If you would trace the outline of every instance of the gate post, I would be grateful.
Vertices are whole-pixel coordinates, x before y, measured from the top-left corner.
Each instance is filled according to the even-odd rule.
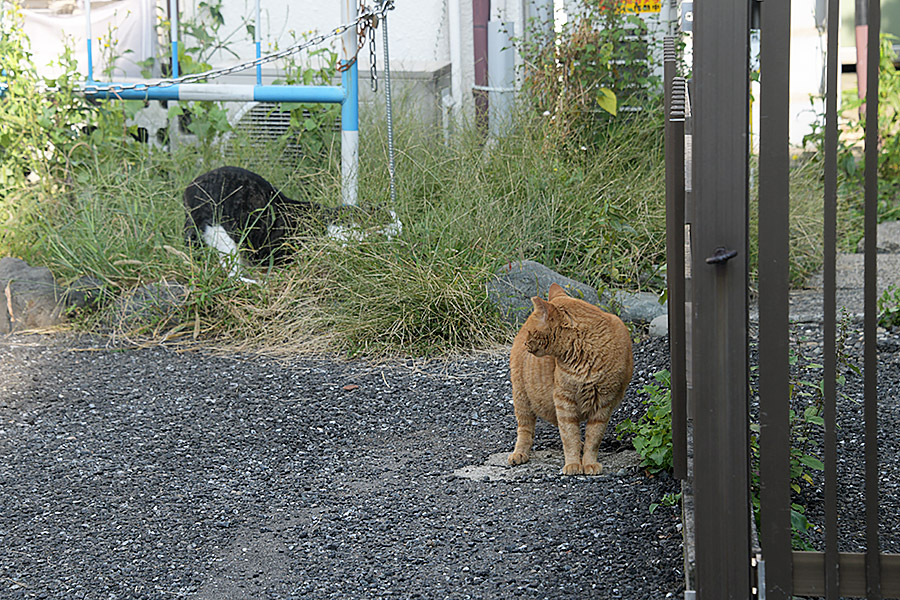
[[[748,425],[747,305],[748,271],[748,209],[749,3],[745,0],[717,0],[713,2],[698,2],[694,8],[694,73],[695,83],[693,163],[694,220],[692,226],[692,339],[693,365],[704,365],[694,373],[694,474],[697,597],[701,600],[748,599],[751,595]]]
[[[762,577],[768,600],[790,600],[792,588],[790,457],[789,318],[789,94],[790,72],[790,35],[791,2],[760,2],[761,21],[759,174],[758,201],[760,220],[758,240],[759,331],[759,406],[760,540],[765,568]]]

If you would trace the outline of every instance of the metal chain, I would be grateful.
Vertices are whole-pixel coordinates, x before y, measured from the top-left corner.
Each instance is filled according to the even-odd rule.
[[[395,165],[393,135],[392,113],[391,90],[387,19],[386,11],[393,9],[393,0],[375,0],[380,6],[384,28],[383,29],[384,70],[385,84],[386,108],[389,164],[390,192],[390,196],[393,208],[396,206]]]
[[[328,32],[311,38],[305,42],[292,46],[282,51],[229,67],[214,69],[200,73],[186,75],[178,78],[170,79],[163,79],[152,83],[141,82],[125,84],[101,84],[94,82],[86,83],[81,90],[86,93],[93,93],[110,91],[115,92],[129,90],[146,90],[153,87],[169,87],[181,84],[202,82],[250,69],[294,54],[312,46],[318,45],[333,37],[341,35],[351,28],[356,29],[363,22],[372,22],[373,17],[377,25],[377,20],[393,7],[391,2],[390,7],[386,4],[376,11],[367,8],[355,21],[339,26]],[[356,60],[355,55],[347,64],[347,68]]]
[[[369,39],[370,61],[371,65],[370,69],[371,81],[371,89],[373,93],[378,91],[377,66],[377,61],[375,39],[375,28],[369,28]],[[386,20],[385,25],[386,27]]]
[[[361,16],[357,19],[358,45],[354,54],[349,60],[339,65],[338,69],[339,73],[348,70],[357,62],[358,52],[365,46],[367,37],[367,31],[373,31],[378,26],[379,16],[385,11],[377,12],[368,7],[361,0],[358,9],[358,14]]]

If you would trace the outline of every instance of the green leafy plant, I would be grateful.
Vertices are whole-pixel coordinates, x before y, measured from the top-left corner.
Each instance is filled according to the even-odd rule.
[[[881,327],[890,328],[900,326],[900,288],[896,285],[891,285],[882,293],[877,302],[878,323]]]
[[[816,456],[806,453],[798,447],[792,445],[790,462],[791,488],[795,493],[799,493],[801,481],[812,484],[812,479],[806,469],[810,468],[821,471],[824,467]],[[806,536],[806,532],[814,526],[806,518],[806,507],[798,502],[792,502],[790,514],[793,548],[797,550],[814,550]],[[759,445],[759,424],[750,424],[750,444],[753,467],[751,471],[751,502],[756,520],[759,526],[760,514],[760,502]],[[795,412],[790,410],[792,431],[798,422]]]
[[[601,0],[597,2],[581,1],[570,15],[570,19],[558,33],[539,19],[531,19],[524,37],[516,41],[523,60],[523,89],[525,100],[544,120],[549,143],[557,144],[581,145],[601,142],[603,137],[596,125],[603,122],[602,113],[613,117],[626,105],[632,108],[653,105],[659,79],[652,75],[650,42],[646,24],[639,15],[625,13],[622,0]]]
[[[878,171],[879,183],[878,214],[879,221],[900,219],[900,134],[900,72],[894,67],[897,57],[893,47],[897,37],[883,33],[880,38],[880,46],[878,80]],[[865,159],[861,142],[865,133],[865,98],[859,98],[854,88],[844,93],[840,110],[844,128],[838,140],[838,163],[842,180],[842,193],[854,197],[857,203],[861,202],[860,188],[865,170]],[[804,137],[804,145],[812,145],[821,155],[824,145],[825,113],[819,113],[819,118],[814,122],[810,133]],[[821,104],[821,97],[812,97],[811,101],[814,107]]]
[[[649,513],[652,514],[661,506],[669,507],[676,506],[682,499],[682,492],[676,493],[668,493],[664,495],[660,502],[656,503],[651,503],[649,506]]]
[[[181,76],[211,71],[213,57],[220,52],[236,59],[241,58],[230,46],[241,33],[253,37],[253,26],[248,18],[244,17],[237,27],[226,32],[222,10],[223,0],[208,0],[199,2],[193,15],[179,21],[178,69]],[[168,118],[177,120],[181,129],[197,136],[199,142],[203,145],[210,145],[231,129],[223,103],[214,101],[193,101],[189,102],[170,102],[168,108]],[[148,78],[152,73],[154,65],[159,64],[162,75],[172,76],[169,51],[170,45],[161,45],[158,57],[145,60],[141,63],[143,75]],[[164,20],[160,24],[169,32],[168,22]]]
[[[333,145],[336,139],[340,114],[340,106],[332,104],[291,103],[285,102],[280,104],[280,109],[290,111],[290,129],[282,135],[282,143],[295,143],[301,150],[304,160],[320,165],[327,159],[326,153]],[[306,52],[302,61],[292,54],[281,61],[285,78],[276,82],[290,85],[330,85],[338,74],[337,66],[338,54],[328,46],[317,48]],[[298,35],[291,30],[292,45],[305,40],[310,34]]]
[[[670,374],[667,369],[654,374],[655,383],[646,384],[641,392],[649,396],[643,402],[647,407],[647,412],[635,423],[630,418],[616,426],[617,436],[621,439],[627,435],[631,435],[634,448],[642,457],[641,466],[651,473],[672,470],[672,431]]]
[[[0,37],[0,70],[4,75],[7,88],[0,105],[0,192],[4,196],[29,185],[41,186],[47,189],[58,189],[70,176],[73,169],[89,160],[97,152],[115,153],[131,141],[125,134],[131,133],[125,125],[126,111],[134,107],[105,102],[91,103],[75,91],[81,79],[71,46],[67,44],[57,60],[60,74],[55,77],[42,77],[33,64],[29,41],[22,32],[22,16],[16,4],[5,4]]]
[[[814,473],[824,471],[824,464],[819,454],[819,441],[825,425],[823,416],[824,408],[824,381],[816,376],[822,373],[823,365],[806,359],[799,350],[792,349],[789,355],[789,363],[791,367],[791,377],[789,383],[789,396],[792,407],[789,411],[790,434],[791,442],[789,465],[790,473],[790,486],[794,496],[791,506],[791,519],[793,546],[799,550],[814,550],[805,533],[814,526],[806,518],[806,508],[802,502],[803,489],[816,486]],[[842,373],[848,370],[860,375],[860,370],[844,349],[849,333],[850,316],[845,312],[839,321],[836,339],[836,359],[840,368],[835,381],[838,391],[846,382],[846,378]],[[759,463],[759,424],[753,422],[750,426],[751,472],[751,496],[755,517],[759,521],[759,494],[760,486]]]

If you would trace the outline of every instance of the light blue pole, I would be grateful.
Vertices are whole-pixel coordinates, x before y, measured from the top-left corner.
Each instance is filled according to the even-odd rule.
[[[350,63],[350,68],[342,72],[342,86],[345,94],[342,106],[341,128],[342,200],[345,205],[357,205],[359,154],[358,96],[357,31],[355,26],[346,30],[341,37],[341,49],[340,64],[345,67]],[[356,0],[341,0],[341,23],[355,22],[358,15],[358,8]]]
[[[169,0],[170,25],[170,29],[172,72],[172,78],[176,78],[179,77],[178,53],[178,23],[177,0]]]
[[[255,38],[256,56],[257,59],[261,58],[261,30],[260,7],[260,0],[256,0]],[[261,64],[256,65],[256,71],[257,85],[262,85]]]
[[[87,40],[87,60],[88,66],[87,81],[93,81],[92,41],[91,5],[91,0],[85,0],[86,29],[87,28],[86,34]]]

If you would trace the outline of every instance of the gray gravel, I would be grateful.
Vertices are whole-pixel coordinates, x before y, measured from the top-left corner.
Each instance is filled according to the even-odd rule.
[[[662,598],[682,595],[682,548],[678,507],[648,508],[678,487],[669,477],[649,478],[637,469],[623,469],[597,478],[567,477],[539,470],[522,479],[468,479],[453,472],[489,461],[492,454],[510,451],[516,435],[506,357],[483,356],[433,363],[410,362],[385,365],[302,358],[287,364],[257,357],[180,353],[164,348],[129,350],[102,348],[102,342],[83,339],[16,335],[0,339],[0,598],[132,599],[209,598]],[[614,422],[643,412],[639,391],[667,363],[666,340],[661,338],[635,346],[636,376]],[[555,428],[540,424],[535,447],[558,452],[561,445]],[[630,447],[609,434],[600,450],[616,454]]]
[[[840,361],[837,372],[847,380],[838,389],[836,404],[838,426],[836,430],[837,451],[839,551],[865,552],[865,483],[862,357],[864,346],[861,324],[855,323],[848,330],[843,346],[846,362]],[[900,533],[895,526],[900,520],[900,382],[900,330],[889,331],[879,328],[877,335],[878,359],[878,423],[880,546],[882,552],[900,553]],[[822,327],[818,324],[796,324],[792,330],[791,351],[796,357],[792,379],[804,395],[796,397],[793,408],[799,415],[807,405],[815,402],[815,394],[809,384],[817,384],[822,381]],[[822,472],[807,470],[814,481],[812,486],[803,485],[801,494],[795,496],[793,500],[807,507],[807,515],[812,526],[804,540],[811,549],[824,551],[824,478]],[[823,428],[811,427],[806,430],[812,442],[809,452],[821,458],[823,454]],[[855,365],[858,371],[850,368],[850,364]]]

